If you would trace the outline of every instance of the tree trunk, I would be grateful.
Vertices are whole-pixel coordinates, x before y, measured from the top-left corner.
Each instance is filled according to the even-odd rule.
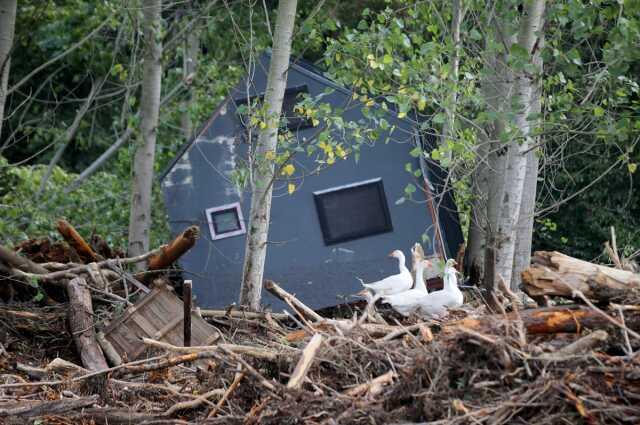
[[[277,146],[278,128],[287,79],[287,72],[289,65],[292,37],[296,11],[297,0],[280,0],[266,90],[265,94],[266,112],[266,127],[259,132],[255,154],[254,175],[252,183],[252,195],[250,216],[246,242],[245,255],[240,297],[240,304],[255,309],[260,308],[260,303],[265,261],[267,250],[267,243],[272,197],[272,185],[274,177],[274,164],[272,160],[267,160],[268,153],[275,154]],[[260,163],[266,160],[266,164]]]
[[[516,241],[515,235],[516,225],[519,217],[523,194],[526,170],[526,156],[532,144],[530,135],[531,127],[529,120],[529,116],[532,111],[533,76],[523,69],[514,72],[514,96],[517,109],[515,113],[515,123],[518,133],[518,138],[513,137],[508,143],[506,155],[501,156],[502,160],[506,160],[506,165],[500,192],[498,208],[497,224],[493,229],[492,238],[496,256],[494,283],[501,277],[513,288],[512,275]],[[545,4],[544,0],[534,0],[527,3],[518,34],[518,45],[528,54],[530,62],[532,55],[538,47],[537,41],[541,31]]]
[[[70,301],[69,310],[69,321],[70,331],[78,351],[81,357],[83,366],[87,369],[94,371],[100,370],[108,368],[107,362],[97,341],[95,330],[91,295],[84,278],[73,278],[67,285],[67,293]]]
[[[0,137],[2,133],[2,126],[4,118],[4,110],[6,99],[7,90],[10,67],[10,54],[13,43],[15,24],[17,0],[0,0]]]
[[[194,28],[185,35],[185,41],[183,59],[183,80],[188,90],[182,103],[181,124],[183,135],[186,140],[190,140],[193,134],[193,126],[190,110],[195,100],[194,92],[192,85],[197,69],[199,46],[199,35]],[[192,1],[187,1],[185,5],[186,12],[185,15],[186,21],[189,22],[193,17],[193,6]]]
[[[536,201],[539,160],[540,149],[531,149],[526,155],[526,169],[521,206],[515,234],[516,240],[515,253],[514,257],[511,288],[516,289],[520,287],[522,271],[528,267],[531,260],[532,240]],[[533,89],[531,101],[531,112],[534,114],[541,114],[542,82],[543,62],[541,52],[544,46],[544,39],[541,34],[539,46],[540,48],[534,55],[534,62],[539,73]],[[534,139],[534,143],[539,143],[540,137]]]
[[[141,127],[142,143],[138,143],[133,164],[132,196],[129,227],[129,243],[128,247],[129,255],[136,256],[148,251],[149,245],[149,235],[151,223],[151,201],[156,139],[159,116],[161,85],[161,75],[162,71],[161,62],[162,47],[160,37],[162,0],[143,0],[145,50],[141,100]],[[139,263],[136,267],[140,270],[145,266]]]
[[[446,114],[447,116],[443,130],[443,140],[445,142],[453,137],[455,130],[455,123],[456,105],[458,93],[457,88],[459,75],[460,53],[461,46],[460,33],[461,22],[463,18],[462,0],[452,0],[452,12],[451,33],[453,48],[453,53],[451,57],[450,68],[450,80],[453,85],[446,103]]]

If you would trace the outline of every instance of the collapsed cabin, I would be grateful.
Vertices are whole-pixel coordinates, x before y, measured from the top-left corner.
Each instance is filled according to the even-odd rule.
[[[432,147],[435,140],[422,131],[417,121],[374,106],[388,124],[387,130],[378,128],[378,139],[359,146],[358,154],[336,162],[319,172],[296,176],[294,192],[290,194],[288,181],[275,181],[265,272],[265,278],[274,280],[289,291],[303,297],[311,307],[320,308],[354,300],[348,297],[361,289],[359,278],[369,282],[397,272],[397,262],[386,257],[394,249],[402,249],[410,262],[409,249],[417,241],[422,241],[426,255],[442,258],[454,257],[463,241],[456,208],[450,190],[444,190],[446,173],[434,163],[415,157],[415,146]],[[200,227],[202,238],[180,261],[186,277],[194,281],[194,291],[198,304],[205,307],[222,307],[238,301],[251,197],[250,188],[240,189],[237,183],[238,168],[247,163],[248,145],[245,105],[264,94],[269,57],[265,56],[250,73],[215,110],[193,139],[186,143],[161,177],[166,206],[172,232],[176,234],[192,223]],[[365,122],[366,106],[354,100],[351,92],[327,78],[319,71],[301,60],[290,65],[282,113],[288,118],[287,125],[301,144],[316,137],[318,130],[312,121],[296,115],[295,106],[303,96],[318,97],[341,112],[344,122]],[[317,159],[302,152],[292,159],[297,170],[315,170]],[[409,182],[417,187],[410,200],[399,203]],[[277,306],[279,301],[264,293],[263,304]]]

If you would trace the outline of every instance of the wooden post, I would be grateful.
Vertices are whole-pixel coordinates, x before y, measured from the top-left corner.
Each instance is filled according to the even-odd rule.
[[[184,280],[183,290],[184,320],[184,346],[187,347],[191,346],[191,321],[192,299],[192,280]]]

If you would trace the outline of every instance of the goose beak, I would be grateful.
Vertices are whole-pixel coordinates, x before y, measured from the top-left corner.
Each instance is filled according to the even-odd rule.
[[[393,258],[393,252],[392,252],[388,254],[389,259],[390,258]]]

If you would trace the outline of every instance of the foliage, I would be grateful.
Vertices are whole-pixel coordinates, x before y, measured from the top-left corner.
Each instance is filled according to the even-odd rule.
[[[42,176],[45,170],[45,166],[7,166],[7,160],[0,157],[0,214],[4,218],[0,222],[0,232],[3,236],[2,243],[15,244],[22,240],[34,237],[43,237],[60,238],[55,229],[56,218],[66,218],[86,237],[93,233],[98,234],[115,247],[126,248],[129,207],[129,182],[119,178],[114,174],[102,172],[97,174],[78,190],[65,195],[64,190],[78,176],[56,167],[49,182],[45,196],[38,202],[33,202]],[[166,215],[162,209],[153,209],[152,247],[165,242],[168,232]],[[159,193],[155,193],[156,204],[160,203]]]

